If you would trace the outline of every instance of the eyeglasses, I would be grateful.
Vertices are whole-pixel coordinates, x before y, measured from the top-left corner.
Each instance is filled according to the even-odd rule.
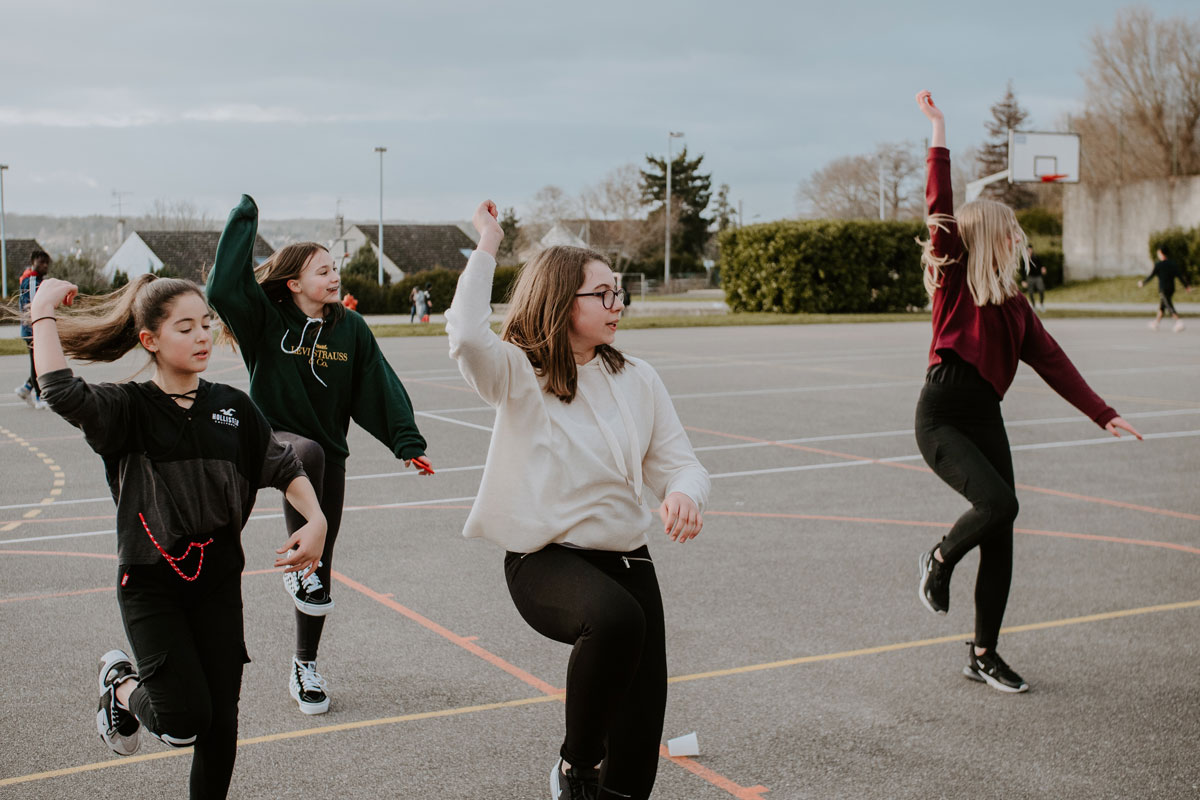
[[[576,293],[574,297],[600,297],[604,308],[610,310],[614,307],[615,301],[619,296],[622,306],[629,305],[629,292],[622,288],[615,290],[608,290],[585,293]]]

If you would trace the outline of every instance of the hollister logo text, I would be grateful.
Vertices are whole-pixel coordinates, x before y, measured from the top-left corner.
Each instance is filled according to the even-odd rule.
[[[235,428],[239,427],[239,420],[235,417],[235,408],[229,408],[220,410],[212,414],[212,420],[217,423]]]

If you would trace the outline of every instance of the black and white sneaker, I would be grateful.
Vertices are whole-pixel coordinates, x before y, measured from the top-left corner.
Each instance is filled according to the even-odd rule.
[[[283,573],[283,577],[285,588],[300,611],[310,616],[325,616],[334,608],[334,602],[315,570],[307,578],[300,578],[301,571]]]
[[[1000,691],[1010,693],[1021,693],[1027,691],[1029,687],[1026,681],[1006,664],[1000,656],[992,649],[979,656],[975,655],[975,642],[967,642],[969,649],[969,664],[963,668],[963,675],[971,680],[985,683]]]
[[[933,555],[935,549],[921,554],[919,560],[920,572],[919,595],[921,601],[930,611],[941,614],[947,614],[949,606],[949,593],[951,570],[944,563],[937,560]]]
[[[300,711],[308,716],[325,713],[329,710],[330,701],[326,691],[326,682],[317,670],[315,661],[306,662],[300,661],[294,657],[289,680],[289,689],[291,697],[299,704]]]
[[[599,789],[599,770],[592,768],[569,767],[564,771],[562,758],[556,761],[550,776],[551,800],[597,800]]]
[[[98,681],[100,694],[96,720],[97,730],[105,744],[116,754],[125,756],[134,754],[139,746],[140,723],[132,712],[119,706],[116,699],[116,687],[127,679],[137,677],[133,662],[123,650],[115,649],[104,654],[99,663]]]

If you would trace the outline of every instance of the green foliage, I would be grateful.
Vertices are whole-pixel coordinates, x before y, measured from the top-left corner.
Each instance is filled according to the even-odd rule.
[[[1042,206],[1037,206],[1015,211],[1018,222],[1027,235],[1052,236],[1062,236],[1062,213]]]
[[[371,243],[366,243],[358,249],[354,255],[341,270],[343,281],[348,277],[359,278],[377,283],[379,263]],[[385,271],[383,276],[384,286],[391,284],[391,276]]]
[[[1175,262],[1185,274],[1190,274],[1200,260],[1200,226],[1189,229],[1175,227],[1153,232],[1149,240],[1149,252],[1151,259],[1157,260],[1156,251],[1162,249],[1169,259]]]
[[[88,295],[94,295],[108,292],[112,287],[112,282],[104,275],[102,266],[88,256],[71,254],[56,259],[51,266],[47,276],[65,280],[78,286],[81,294]]]
[[[151,271],[157,278],[178,278],[183,277],[168,265],[165,264],[161,269]]]
[[[807,313],[888,312],[924,309],[928,301],[922,282],[919,248],[914,239],[926,233],[922,222],[818,221],[783,221],[727,230],[720,235],[720,268],[727,301],[732,311]]]
[[[509,302],[509,298],[521,271],[522,266],[511,266],[507,267],[497,267],[495,271],[491,300],[491,304],[500,304]]]
[[[1046,273],[1043,277],[1047,290],[1063,285],[1064,256],[1061,249],[1035,249],[1034,260],[1038,266],[1046,268]]]
[[[700,173],[700,168],[704,155],[688,160],[686,146],[682,152],[674,156],[671,163],[671,180],[672,208],[677,209],[672,226],[672,253],[673,269],[677,256],[684,257],[691,256],[692,263],[701,261],[709,235],[710,220],[702,216],[711,199],[711,173]],[[659,203],[659,207],[649,215],[647,224],[665,232],[665,222],[662,216],[665,205],[666,183],[666,159],[646,155],[650,170],[641,170],[642,196],[646,204]]]
[[[510,207],[503,210],[499,222],[504,235],[499,247],[497,256],[499,261],[508,262],[514,258],[520,234],[520,221],[514,208]]]
[[[359,275],[346,275],[344,270],[341,280],[342,295],[352,294],[358,302],[357,311],[361,314],[375,314],[390,313],[389,298],[391,287],[378,285],[376,277],[364,278]]]
[[[115,269],[111,282],[111,289],[116,290],[129,283],[129,276],[123,270]]]

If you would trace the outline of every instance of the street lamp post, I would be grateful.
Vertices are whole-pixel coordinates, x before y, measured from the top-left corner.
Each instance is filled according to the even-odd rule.
[[[665,229],[664,285],[667,291],[670,292],[670,285],[671,227],[671,205],[672,139],[684,137],[683,132],[668,132],[668,153],[666,162]]]
[[[8,169],[8,165],[4,164],[0,164],[0,297],[8,297],[7,284],[7,268],[6,241],[4,227],[4,209],[3,176],[4,171]]]
[[[384,281],[383,255],[384,251],[383,210],[383,154],[387,151],[387,147],[375,147],[374,151],[379,153],[380,164],[379,181],[379,212],[378,235],[378,249],[379,253],[378,262],[378,273],[377,280],[379,285],[382,286]]]

